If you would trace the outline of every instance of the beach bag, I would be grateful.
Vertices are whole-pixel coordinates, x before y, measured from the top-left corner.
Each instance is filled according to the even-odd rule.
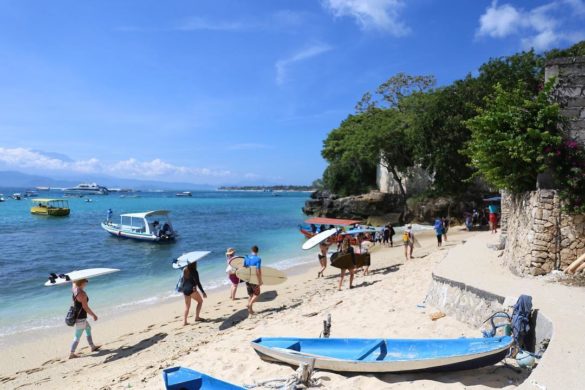
[[[409,242],[410,238],[410,235],[408,231],[406,229],[403,233],[402,238],[403,242]]]
[[[183,274],[181,274],[180,278],[179,278],[175,288],[175,291],[181,293],[179,292],[183,292],[184,285],[184,281]]]
[[[66,315],[65,320],[66,325],[70,326],[74,326],[81,310],[82,309],[76,310],[75,305],[75,295],[73,298],[73,305],[71,305]]]

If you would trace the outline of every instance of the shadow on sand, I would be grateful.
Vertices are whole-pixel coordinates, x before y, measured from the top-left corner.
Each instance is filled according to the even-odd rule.
[[[124,358],[128,357],[134,354],[150,347],[167,337],[168,333],[158,333],[148,338],[144,339],[132,346],[123,346],[117,349],[101,349],[98,353],[92,356],[99,356],[110,355],[103,361],[106,363],[115,361]]]

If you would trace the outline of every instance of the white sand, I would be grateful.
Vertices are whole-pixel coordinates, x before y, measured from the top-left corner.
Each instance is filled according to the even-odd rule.
[[[348,289],[347,281],[342,291],[337,291],[338,269],[327,268],[325,278],[316,279],[318,267],[311,267],[278,286],[263,286],[264,301],[256,305],[257,315],[247,318],[243,284],[238,292],[239,300],[232,302],[224,289],[205,299],[202,315],[208,322],[182,326],[183,299],[179,298],[171,303],[143,309],[115,318],[102,318],[92,324],[95,341],[104,345],[100,352],[90,353],[84,338],[80,344],[81,359],[66,360],[73,331],[64,326],[64,331],[48,337],[30,337],[31,341],[18,343],[3,350],[0,357],[0,388],[15,388],[41,387],[46,389],[78,388],[82,389],[163,388],[161,370],[169,366],[184,365],[240,385],[278,377],[287,377],[294,371],[291,367],[264,362],[255,353],[248,343],[259,336],[287,336],[318,337],[322,329],[322,321],[328,312],[332,315],[332,337],[436,338],[441,337],[479,336],[479,331],[448,317],[433,321],[428,317],[435,309],[417,307],[425,298],[433,267],[443,259],[448,250],[472,233],[455,232],[452,228],[449,243],[438,251],[432,233],[418,234],[423,247],[415,249],[415,259],[404,264],[403,247],[378,250],[372,255],[371,276],[357,275],[353,291]],[[476,370],[444,374],[357,375],[345,376],[327,372],[317,372],[324,389],[440,388],[444,389],[514,387],[522,378],[501,364]]]

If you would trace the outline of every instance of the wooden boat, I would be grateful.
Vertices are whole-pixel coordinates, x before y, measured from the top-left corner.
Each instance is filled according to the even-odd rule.
[[[168,242],[174,240],[177,234],[171,223],[169,215],[170,212],[166,210],[157,210],[138,213],[121,214],[119,224],[108,221],[101,223],[102,228],[111,234],[118,237],[125,238],[130,238],[138,240],[156,242]]]
[[[171,390],[243,390],[246,388],[229,383],[191,369],[179,366],[165,369],[163,371],[163,378],[166,389]]]
[[[312,232],[310,228],[311,225],[319,226],[324,225],[328,227],[330,226],[339,227],[341,228],[357,224],[361,221],[356,220],[342,219],[330,218],[318,217],[314,217],[306,220],[305,221],[306,226],[299,225],[299,231],[305,238],[309,239],[317,234]],[[351,239],[351,245],[357,245],[357,239],[353,237]],[[329,244],[333,244],[337,238],[333,237],[327,241]]]
[[[334,372],[391,373],[421,371],[446,371],[470,369],[494,364],[505,358],[513,342],[512,338],[508,336],[500,337],[444,339],[353,339],[331,338],[299,338],[271,337],[259,338],[252,341],[252,346],[263,360],[289,364],[297,367],[301,362],[310,364],[313,359],[315,368]]]
[[[70,212],[68,201],[63,199],[46,199],[36,198],[31,201],[33,201],[33,205],[30,210],[31,213],[36,215],[59,216],[68,216]]]

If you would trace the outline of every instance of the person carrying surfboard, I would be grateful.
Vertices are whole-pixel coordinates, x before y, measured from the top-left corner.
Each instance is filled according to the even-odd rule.
[[[73,341],[71,345],[69,359],[78,358],[79,356],[75,352],[80,340],[82,334],[85,331],[88,343],[92,352],[99,350],[100,346],[96,346],[93,342],[91,331],[91,327],[87,320],[88,313],[96,322],[99,319],[89,306],[89,298],[84,289],[88,283],[88,279],[81,279],[73,282],[72,290],[74,305],[77,316],[75,323],[75,332]]]
[[[226,270],[228,274],[228,278],[231,284],[230,295],[230,300],[235,300],[237,290],[240,280],[235,274],[234,268],[230,265],[231,260],[235,257],[236,251],[234,248],[228,248],[226,252],[226,258],[227,266]]]
[[[247,290],[249,297],[247,307],[250,315],[255,314],[253,310],[253,305],[257,300],[261,292],[260,286],[263,284],[262,280],[261,259],[258,255],[259,249],[255,244],[251,249],[251,254],[246,256],[244,262],[244,267],[256,267],[256,275],[258,280],[258,284],[253,284],[246,281]]]
[[[200,312],[202,307],[203,299],[204,298],[208,298],[201,284],[197,268],[197,262],[192,262],[183,269],[183,291],[185,302],[184,321],[184,325],[188,325],[187,320],[191,304],[191,298],[197,302],[195,317],[195,321],[204,321],[204,319],[200,317]],[[197,290],[198,287],[204,297],[202,298]]]
[[[343,240],[341,246],[341,253],[346,254],[351,254],[352,261],[353,265],[349,269],[350,276],[349,283],[349,288],[352,289],[353,285],[354,274],[356,261],[353,247],[350,244],[350,239],[347,235]],[[338,290],[340,291],[342,286],[344,277],[346,272],[346,268],[342,268],[341,270]]]

